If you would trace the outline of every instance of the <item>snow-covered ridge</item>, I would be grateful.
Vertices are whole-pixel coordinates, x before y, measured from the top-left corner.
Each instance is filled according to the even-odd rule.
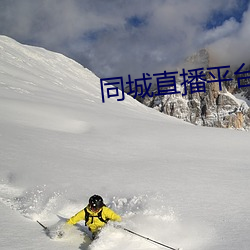
[[[105,109],[108,104],[102,104],[101,99],[100,80],[90,71],[74,61],[58,53],[53,52],[37,47],[23,45],[10,38],[4,36],[0,36],[0,71],[1,103],[0,112],[3,112],[7,106],[9,110],[8,114],[2,115],[3,120],[14,120],[21,124],[25,124],[28,126],[40,127],[48,129],[76,133],[80,133],[90,129],[86,121],[77,119],[79,115],[69,107],[73,105],[77,102],[85,106],[96,106]],[[137,106],[143,111],[150,112],[144,106],[127,96],[125,100],[118,105],[126,106],[129,110],[133,110]],[[55,105],[51,106],[51,104],[59,104],[64,105],[63,109]],[[117,103],[116,100],[109,99],[109,103]],[[69,95],[73,97],[73,101],[69,99]]]
[[[60,54],[54,53],[41,48],[22,45],[10,38],[1,36],[0,43],[0,70],[1,76],[0,80],[1,92],[1,104],[0,109],[3,121],[15,121],[20,124],[40,128],[76,133],[84,132],[89,127],[87,123],[74,117],[74,112],[68,108],[63,109],[49,105],[58,101],[56,98],[67,101],[67,94],[75,95],[76,97],[86,99],[100,100],[99,93],[99,89],[97,85],[98,79],[94,74],[72,60]],[[4,112],[7,108],[8,113]],[[88,88],[84,87],[86,84]]]
[[[1,73],[8,74],[12,74],[14,69],[14,75],[18,80],[18,76],[23,82],[24,92],[28,92],[34,90],[33,85],[37,86],[38,82],[42,86],[43,90],[47,88],[51,89],[50,85],[57,85],[57,90],[62,89],[86,93],[93,95],[93,93],[86,92],[82,83],[84,80],[85,84],[92,83],[88,85],[94,90],[99,91],[99,86],[90,81],[99,79],[90,71],[74,61],[58,53],[52,52],[39,47],[23,45],[10,38],[4,36],[0,36],[0,48],[1,62],[5,64],[1,64]],[[2,74],[1,80],[3,85],[7,79]],[[23,90],[20,85],[17,89]],[[39,81],[34,77],[40,77]],[[101,97],[96,94],[97,99]],[[67,85],[63,83],[67,80]]]

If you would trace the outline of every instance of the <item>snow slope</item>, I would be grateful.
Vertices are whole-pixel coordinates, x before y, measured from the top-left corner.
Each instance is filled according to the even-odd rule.
[[[137,250],[163,249],[161,247],[109,225],[103,230],[98,240],[91,244],[84,234],[85,229],[82,223],[69,229],[63,239],[51,239],[45,235],[41,227],[36,223],[36,219],[53,228],[59,220],[58,215],[68,218],[84,207],[87,203],[89,196],[96,193],[102,195],[107,205],[113,209],[123,217],[123,226],[138,233],[173,247],[180,247],[186,250],[210,250],[214,249],[227,250],[235,249],[248,250],[250,246],[250,215],[250,183],[249,150],[250,135],[246,132],[211,128],[197,127],[159,113],[140,104],[130,97],[121,102],[111,99],[102,104],[99,79],[87,69],[62,55],[39,48],[22,45],[7,37],[0,36],[0,196],[1,225],[0,249],[79,249],[102,250],[106,249]]]

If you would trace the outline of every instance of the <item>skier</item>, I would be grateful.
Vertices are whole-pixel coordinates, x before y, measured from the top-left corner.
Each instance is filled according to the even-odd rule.
[[[98,195],[94,195],[89,198],[89,203],[86,207],[70,218],[67,222],[67,224],[71,225],[75,224],[81,220],[85,220],[85,224],[89,229],[92,233],[92,238],[94,239],[97,235],[101,228],[104,227],[106,223],[110,220],[119,222],[121,221],[121,217],[109,208],[105,206],[105,205],[101,196]]]

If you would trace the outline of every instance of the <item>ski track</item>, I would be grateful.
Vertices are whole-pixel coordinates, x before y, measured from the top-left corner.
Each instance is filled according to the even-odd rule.
[[[25,190],[12,186],[11,183],[0,183],[0,201],[9,208],[18,212],[22,216],[35,222],[38,220],[44,223],[50,229],[51,235],[48,235],[56,241],[62,241],[66,244],[72,247],[78,245],[81,250],[114,249],[124,248],[121,242],[128,242],[126,249],[142,249],[146,250],[155,249],[162,249],[162,247],[156,244],[124,231],[124,230],[115,228],[112,224],[105,227],[100,234],[98,239],[91,243],[87,234],[88,233],[83,222],[67,230],[62,240],[56,237],[57,231],[65,225],[65,220],[58,218],[57,214],[60,214],[67,218],[74,214],[77,209],[82,208],[82,203],[73,202],[65,199],[63,193],[51,193],[45,185],[41,187],[35,187],[30,190]],[[144,236],[151,238],[164,244],[176,247],[176,248],[186,246],[184,249],[197,249],[198,244],[204,244],[204,240],[197,240],[198,231],[192,231],[190,225],[188,227],[180,221],[178,217],[172,209],[164,205],[164,198],[159,195],[142,195],[128,198],[119,198],[113,197],[108,199],[107,205],[119,213],[123,218],[122,226],[138,233]],[[183,232],[186,230],[191,230],[188,232]],[[187,237],[190,241],[186,242]]]

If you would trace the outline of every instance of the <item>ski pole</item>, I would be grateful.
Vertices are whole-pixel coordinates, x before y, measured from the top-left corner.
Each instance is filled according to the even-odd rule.
[[[152,242],[167,248],[173,250],[181,250],[178,248],[174,248],[166,245],[162,243],[156,241],[144,236],[130,230],[125,228],[121,228],[124,230],[130,233],[145,239]]]
[[[37,220],[37,223],[43,227],[45,229],[43,230],[48,230],[48,228],[42,224],[42,223]]]

